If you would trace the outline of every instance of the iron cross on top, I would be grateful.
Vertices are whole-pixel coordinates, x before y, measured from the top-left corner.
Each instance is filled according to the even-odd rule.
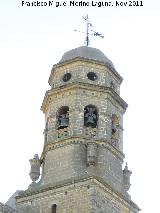
[[[78,32],[85,33],[86,34],[85,41],[85,45],[88,46],[89,46],[90,43],[89,36],[98,36],[102,38],[104,38],[104,36],[98,32],[95,31],[91,28],[93,27],[90,21],[89,20],[88,13],[86,16],[82,16],[82,17],[85,21],[86,25],[86,32],[82,32],[77,30],[74,30]]]

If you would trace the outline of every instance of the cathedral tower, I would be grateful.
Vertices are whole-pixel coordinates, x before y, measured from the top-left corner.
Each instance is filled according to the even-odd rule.
[[[51,89],[46,92],[42,105],[42,110],[45,115],[44,148],[40,158],[36,155],[30,160],[31,166],[30,176],[33,182],[29,186],[28,190],[21,192],[17,198],[17,206],[18,212],[30,213],[130,213],[136,213],[140,211],[139,207],[132,201],[128,192],[130,185],[130,178],[131,172],[126,165],[123,171],[122,166],[124,158],[123,149],[123,116],[126,110],[127,106],[126,102],[120,97],[120,86],[123,79],[116,70],[112,62],[99,50],[94,48],[82,46],[65,53],[59,63],[53,66],[49,79]],[[36,182],[40,175],[40,166],[41,168],[41,176],[39,182]]]

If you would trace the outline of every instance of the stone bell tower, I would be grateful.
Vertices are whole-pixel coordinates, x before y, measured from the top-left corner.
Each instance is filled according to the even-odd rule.
[[[122,166],[124,158],[123,149],[123,116],[126,110],[127,106],[126,102],[120,97],[120,86],[123,79],[116,70],[112,62],[99,50],[94,48],[82,46],[65,53],[59,63],[53,66],[49,79],[51,89],[46,92],[42,105],[42,110],[45,115],[44,148],[40,158],[36,155],[30,160],[31,166],[30,176],[33,181],[27,190],[22,192],[17,198],[17,208],[19,212],[55,213],[136,213],[140,211],[139,207],[131,201],[131,197],[128,193],[130,186],[130,178],[131,172],[126,165],[123,171]],[[36,182],[40,175],[40,166],[41,168],[41,174],[40,181]]]

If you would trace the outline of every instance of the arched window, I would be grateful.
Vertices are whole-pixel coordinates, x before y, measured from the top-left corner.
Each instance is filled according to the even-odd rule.
[[[96,128],[98,119],[98,115],[96,107],[92,105],[87,105],[84,109],[84,126],[89,127]]]
[[[62,129],[68,127],[69,123],[69,107],[68,106],[64,106],[60,108],[57,113],[57,123],[58,129]]]
[[[57,206],[58,205],[54,204],[52,206],[52,212],[50,213],[56,213],[56,210]]]
[[[116,146],[119,138],[119,122],[118,118],[114,113],[112,116],[112,117],[111,132],[112,130],[111,139],[112,145]]]

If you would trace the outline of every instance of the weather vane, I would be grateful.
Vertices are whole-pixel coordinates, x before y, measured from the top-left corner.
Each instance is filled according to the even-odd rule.
[[[85,41],[86,46],[89,46],[90,43],[89,36],[98,36],[102,38],[104,38],[104,36],[98,32],[97,32],[90,28],[92,28],[93,27],[90,21],[89,22],[88,13],[86,16],[82,16],[82,17],[85,21],[86,25],[86,32],[80,32],[82,31],[74,30],[77,32],[85,33],[86,34]]]

